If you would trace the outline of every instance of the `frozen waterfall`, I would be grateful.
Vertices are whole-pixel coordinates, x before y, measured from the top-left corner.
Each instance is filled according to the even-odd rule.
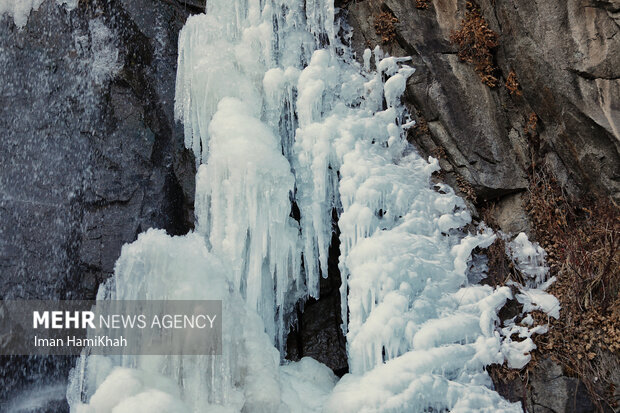
[[[406,58],[385,57],[379,48],[365,53],[363,66],[356,63],[347,47],[339,42],[333,0],[207,0],[206,13],[190,17],[180,35],[175,114],[185,127],[185,145],[196,154],[196,231],[185,236],[172,237],[159,230],[149,230],[124,247],[113,277],[100,288],[98,299],[223,299],[224,319],[223,356],[82,356],[72,373],[68,397],[73,412],[323,412],[522,411],[496,394],[484,367],[492,363],[525,364],[533,347],[530,330],[522,327],[525,340],[513,342],[498,329],[498,311],[512,295],[511,289],[468,284],[466,273],[473,248],[489,246],[497,236],[485,228],[467,235],[462,228],[472,221],[464,203],[448,185],[430,183],[431,174],[440,168],[436,160],[421,158],[403,136],[412,124],[399,100],[414,69]],[[351,372],[339,381],[327,367],[311,359],[288,363],[282,356],[287,331],[294,321],[294,305],[311,297],[319,298],[319,278],[326,275],[333,209],[339,212],[342,315]],[[299,221],[291,216],[293,202],[300,209]]]

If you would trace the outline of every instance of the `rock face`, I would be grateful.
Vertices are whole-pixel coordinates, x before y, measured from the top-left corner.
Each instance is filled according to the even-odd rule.
[[[179,4],[132,0],[83,2],[70,13],[52,1],[45,1],[37,11],[31,13],[27,26],[18,30],[8,16],[3,16],[0,28],[0,55],[2,71],[0,118],[3,135],[0,145],[0,226],[2,276],[0,294],[4,297],[69,298],[92,298],[97,284],[111,273],[123,243],[133,241],[138,233],[150,227],[164,228],[173,234],[186,233],[192,225],[193,172],[194,160],[184,150],[174,123],[172,109],[174,96],[177,34],[187,14]]]
[[[529,377],[529,384],[531,389],[528,393],[519,379],[508,383],[500,383],[495,387],[505,397],[512,401],[518,401],[523,400],[527,411],[531,413],[551,413],[555,412],[576,413],[595,412],[596,408],[591,401],[584,385],[578,378],[564,376],[562,367],[548,358],[539,362],[538,367],[533,375]]]
[[[311,357],[319,361],[332,369],[336,375],[341,376],[349,371],[346,348],[346,339],[342,330],[340,287],[341,283],[341,276],[338,265],[340,246],[340,234],[337,224],[337,212],[333,210],[333,230],[329,252],[328,263],[328,277],[320,279],[320,296],[318,300],[311,298],[303,304],[303,308],[298,310],[296,325],[292,328],[287,338],[287,360],[298,360],[304,357]]]
[[[498,86],[492,89],[482,83],[473,66],[459,61],[456,48],[450,41],[450,34],[459,28],[466,11],[466,0],[359,0],[344,2],[345,12],[353,29],[352,44],[359,57],[364,48],[383,44],[374,27],[375,19],[383,10],[397,17],[395,41],[381,46],[392,55],[411,56],[417,72],[409,81],[406,100],[419,125],[410,138],[424,153],[443,155],[442,165],[455,184],[458,174],[471,183],[479,201],[501,198],[505,194],[524,190],[528,184],[528,171],[534,161],[538,165],[545,163],[572,193],[596,192],[620,199],[620,39],[617,35],[620,22],[620,5],[619,1],[557,0],[545,1],[479,0],[480,9],[490,28],[498,34],[498,46],[492,51]],[[520,89],[513,94],[503,85],[513,71]],[[527,123],[535,114],[535,131],[525,132],[534,125]]]
[[[171,234],[184,234],[193,226],[194,159],[182,146],[182,131],[174,124],[173,111],[178,33],[189,13],[182,3],[144,0],[80,1],[78,7],[70,12],[52,0],[46,0],[30,15],[26,27],[18,29],[9,16],[0,16],[0,131],[0,298],[94,299],[98,284],[110,275],[124,243],[133,241],[139,233],[150,227],[164,228]],[[65,378],[70,362],[12,359],[2,361],[3,387],[0,391],[0,401],[17,383],[42,379],[25,374],[22,363],[33,363],[29,370]]]
[[[532,377],[533,390],[529,396],[527,403],[528,411],[535,413],[560,412],[591,412],[596,410],[589,397],[584,385],[577,378],[564,376],[562,367],[548,359],[541,362],[540,367]]]

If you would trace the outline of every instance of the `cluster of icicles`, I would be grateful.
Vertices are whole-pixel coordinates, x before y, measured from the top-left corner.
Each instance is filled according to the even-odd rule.
[[[526,364],[533,345],[528,328],[521,328],[523,341],[512,341],[500,333],[497,312],[512,295],[510,289],[468,284],[466,273],[473,248],[489,246],[497,236],[485,228],[471,235],[460,230],[472,220],[464,203],[448,185],[430,183],[431,174],[439,169],[437,160],[420,158],[403,136],[412,125],[400,101],[408,78],[415,72],[406,59],[383,56],[379,49],[365,51],[363,65],[358,64],[338,39],[332,0],[207,0],[206,13],[190,17],[180,35],[175,114],[185,127],[185,145],[196,154],[196,230],[186,236],[172,237],[159,230],[149,230],[123,249],[113,277],[100,289],[98,299],[223,299],[224,320],[222,356],[83,356],[71,374],[68,398],[73,412],[324,412],[522,411],[495,393],[484,366],[508,360],[514,366]],[[333,209],[338,212],[341,242],[340,261],[343,329],[346,333],[350,373],[338,380],[327,367],[311,359],[287,363],[281,355],[296,303],[319,295],[319,278],[326,275]],[[299,209],[299,221],[291,216],[293,202]]]

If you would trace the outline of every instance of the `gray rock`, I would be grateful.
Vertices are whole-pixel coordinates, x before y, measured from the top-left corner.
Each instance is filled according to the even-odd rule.
[[[98,285],[111,274],[123,244],[135,240],[137,234],[151,227],[163,228],[172,234],[184,234],[193,226],[194,159],[182,146],[182,130],[173,120],[173,109],[178,33],[188,14],[184,5],[170,1],[142,0],[81,1],[76,9],[69,12],[52,0],[46,0],[30,17],[24,29],[17,28],[6,14],[0,17],[0,129],[2,133],[0,141],[0,298],[93,299]],[[65,377],[71,362],[21,358],[2,360],[3,387],[0,391],[0,401],[16,385],[29,381]]]
[[[80,291],[79,275],[87,270],[101,278],[111,273],[123,243],[133,241],[138,233],[150,227],[164,228],[173,234],[186,233],[192,225],[193,181],[193,161],[182,147],[180,131],[173,118],[177,34],[187,15],[182,6],[171,3],[144,0],[127,2],[82,1],[77,9],[69,12],[52,1],[45,1],[38,11],[32,12],[25,28],[17,29],[8,16],[3,16],[0,28],[0,53],[3,81],[0,85],[0,121],[3,132],[0,150],[0,226],[2,276],[0,291],[2,297],[86,298],[93,295],[92,287]]]
[[[320,296],[318,300],[312,298],[303,304],[303,310],[298,311],[296,324],[291,330],[287,338],[287,360],[298,360],[304,357],[311,357],[331,368],[337,375],[341,376],[348,372],[348,364],[346,348],[346,339],[342,331],[341,306],[340,294],[341,276],[338,265],[340,245],[339,240],[339,231],[336,223],[337,215],[334,210],[333,215],[333,230],[328,261],[327,278],[320,278]]]
[[[526,412],[533,413],[588,413],[598,411],[590,399],[585,386],[578,378],[566,376],[561,366],[549,358],[539,361],[534,371],[527,376],[527,383],[517,379],[505,382],[501,381],[496,384],[495,389],[505,398],[513,402],[521,402]]]
[[[527,402],[527,410],[532,413],[551,413],[555,412],[578,413],[583,413],[592,412],[596,410],[589,398],[584,384],[579,379],[565,376],[561,367],[556,363],[549,359],[544,359],[531,377],[530,385],[532,389]]]
[[[398,19],[396,44],[383,46],[390,54],[411,56],[416,72],[409,80],[405,101],[416,119],[422,118],[429,124],[430,138],[423,142],[411,139],[426,152],[432,153],[435,148],[443,148],[454,171],[464,176],[472,185],[481,199],[495,197],[525,188],[527,184],[525,169],[527,160],[521,151],[517,151],[507,132],[511,124],[510,113],[503,109],[501,103],[502,96],[482,84],[477,74],[469,67],[459,62],[454,49],[448,40],[451,28],[457,25],[456,5],[443,4],[447,10],[431,8],[427,10],[416,9],[409,2],[389,1],[366,1],[351,3],[348,8],[349,19],[353,26],[353,47],[359,57],[365,47],[380,44],[380,40],[374,30],[374,18],[382,10],[389,9]],[[366,22],[357,27],[357,22]]]
[[[416,9],[413,2],[396,0],[362,0],[346,3],[346,12],[353,31],[352,45],[359,57],[365,47],[373,47],[381,42],[374,30],[374,19],[381,11],[390,10],[398,20],[396,42],[382,47],[393,55],[411,56],[417,72],[409,81],[405,101],[416,119],[424,118],[430,133],[413,133],[410,140],[428,155],[442,147],[453,171],[463,175],[473,186],[481,202],[525,189],[533,158],[538,165],[547,162],[572,194],[595,193],[620,197],[620,79],[617,74],[620,69],[619,5],[618,1],[558,0],[543,2],[525,2],[514,0],[485,0],[478,2],[490,27],[499,34],[499,47],[494,52],[501,84],[492,90],[482,83],[470,65],[458,61],[455,47],[449,41],[450,33],[458,28],[465,11],[465,0],[437,0],[429,3],[429,9]],[[537,114],[540,144],[532,143],[523,130],[531,113]],[[523,96],[510,95],[503,84],[510,71],[515,71]]]
[[[494,220],[503,232],[516,235],[521,232],[531,233],[531,224],[523,206],[524,201],[524,197],[522,193],[517,193],[506,196],[499,200],[494,206]]]

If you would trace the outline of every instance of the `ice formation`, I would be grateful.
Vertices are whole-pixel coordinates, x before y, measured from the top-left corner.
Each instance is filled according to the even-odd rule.
[[[533,347],[530,336],[541,329],[518,326],[523,340],[510,341],[510,325],[500,329],[498,311],[513,296],[511,289],[468,284],[467,274],[473,249],[488,247],[497,236],[485,227],[467,235],[462,229],[472,220],[463,202],[448,185],[430,183],[431,174],[440,168],[436,160],[421,158],[404,139],[405,129],[413,125],[399,100],[413,71],[407,59],[384,56],[379,48],[365,51],[361,67],[337,39],[332,0],[209,0],[205,14],[190,17],[180,35],[175,113],[185,126],[185,145],[194,151],[198,165],[196,192],[196,232],[174,238],[152,229],[124,248],[112,279],[100,288],[99,299],[222,299],[225,307],[223,356],[156,356],[82,357],[72,374],[68,397],[73,412],[126,412],[149,405],[152,411],[205,412],[440,411],[522,411],[496,394],[484,367],[492,363],[522,364]],[[327,367],[311,359],[282,362],[281,350],[298,302],[319,295],[319,278],[326,275],[334,211],[339,215],[342,315],[351,372],[338,381]],[[518,299],[546,309],[548,302],[523,290]],[[522,248],[516,258],[526,265],[533,256]]]
[[[91,41],[91,47],[92,57],[89,62],[89,66],[87,70],[93,82],[98,85],[102,85],[116,74],[123,67],[119,59],[119,51],[114,44],[114,35],[110,29],[106,26],[101,18],[96,18],[89,21],[89,29]]]
[[[520,289],[520,293],[516,295],[516,298],[524,307],[523,311],[527,313],[535,310],[539,310],[554,318],[559,319],[560,305],[559,300],[546,292],[547,288],[556,280],[554,276],[536,288],[529,288],[525,287]]]
[[[0,15],[7,14],[13,17],[14,22],[16,26],[21,28],[26,25],[31,10],[37,10],[43,1],[44,0],[0,0]]]
[[[14,24],[19,28],[23,28],[26,24],[31,11],[36,11],[40,7],[44,0],[0,0],[0,17],[5,14],[13,17]],[[56,0],[56,3],[60,5],[64,5],[67,10],[71,10],[77,6],[77,0]]]
[[[546,261],[546,253],[539,244],[530,242],[525,233],[520,233],[512,240],[506,243],[506,253],[512,260],[516,268],[524,278],[525,286],[513,281],[507,283],[516,290],[515,298],[522,306],[521,313],[512,319],[504,321],[504,327],[500,330],[503,337],[502,345],[507,364],[511,368],[522,368],[531,360],[530,351],[536,348],[531,336],[535,334],[542,334],[547,332],[547,325],[535,325],[531,312],[538,311],[545,313],[550,317],[559,318],[560,304],[558,299],[546,291],[555,280],[555,276],[547,279],[549,271]],[[516,334],[518,339],[513,341],[512,336]],[[508,239],[506,235],[502,233],[503,238]],[[515,321],[520,318],[519,324]]]
[[[522,232],[515,237],[512,241],[506,244],[507,253],[512,259],[519,271],[527,277],[526,281],[527,287],[535,287],[541,285],[546,280],[549,270],[545,263],[546,253],[542,247],[536,243],[530,242],[526,234]]]
[[[150,230],[140,236],[136,242],[125,246],[116,265],[114,277],[99,289],[98,299],[219,299],[223,301],[223,342],[224,354],[220,356],[82,356],[71,375],[68,397],[73,412],[129,412],[142,411],[181,412],[203,412],[208,411],[239,412],[242,408],[254,412],[275,412],[282,407],[291,411],[319,411],[311,408],[314,403],[326,397],[334,382],[333,373],[325,366],[311,360],[304,360],[279,368],[280,356],[257,313],[249,308],[233,285],[231,268],[210,251],[203,235],[195,233],[182,237],[170,237],[160,230]],[[311,400],[299,393],[300,377],[308,378],[304,386],[316,395]],[[151,410],[141,403],[147,400],[155,410]],[[83,403],[82,394],[88,394],[88,403]],[[287,407],[286,401],[302,404]]]
[[[559,318],[560,304],[558,299],[545,291],[554,281],[555,281],[555,276],[535,288],[523,286],[514,282],[509,283],[519,291],[514,295],[516,299],[522,306],[521,313],[511,319],[504,321],[504,327],[500,329],[502,337],[502,348],[507,364],[511,368],[515,368],[519,369],[525,366],[531,359],[530,351],[536,348],[536,346],[531,338],[533,334],[542,334],[547,332],[547,325],[534,325],[534,320],[531,313],[533,311],[539,311],[546,314],[550,317]],[[520,319],[519,323],[515,322],[518,317]],[[517,339],[513,340],[515,333]]]

